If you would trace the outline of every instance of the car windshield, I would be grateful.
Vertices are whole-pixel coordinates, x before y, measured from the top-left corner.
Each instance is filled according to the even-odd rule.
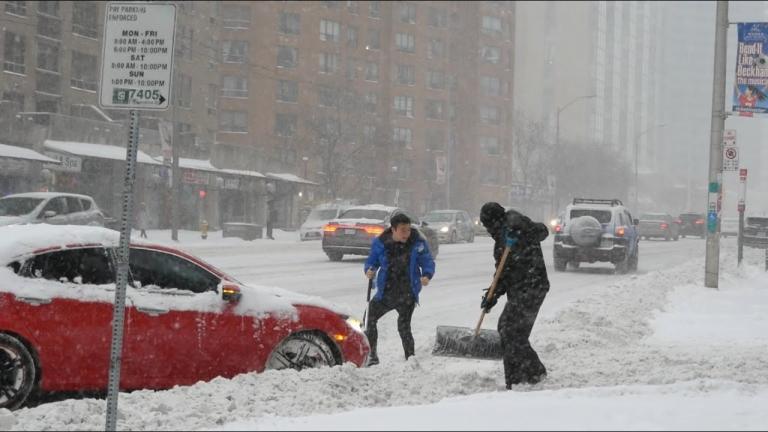
[[[31,213],[43,200],[39,198],[9,197],[8,198],[0,199],[0,216],[19,216]]]
[[[423,221],[430,223],[434,223],[451,222],[453,219],[453,213],[431,213],[424,216]]]
[[[598,220],[602,224],[610,223],[611,219],[611,211],[592,209],[572,209],[570,213],[570,219],[574,219],[583,216],[591,216]]]
[[[681,214],[679,219],[686,221],[693,221],[698,219],[702,219],[704,217],[703,214]]]
[[[666,219],[666,214],[647,213],[649,214],[644,214],[640,216],[639,220],[664,220]]]
[[[337,213],[337,209],[324,209],[322,210],[314,210],[308,215],[307,220],[329,220],[335,218]]]
[[[365,209],[351,209],[344,212],[339,218],[344,219],[368,219],[379,220],[383,221],[388,217],[389,212],[385,210]]]

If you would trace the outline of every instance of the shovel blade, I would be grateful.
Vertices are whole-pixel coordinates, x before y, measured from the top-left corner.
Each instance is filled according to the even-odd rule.
[[[436,342],[432,354],[440,356],[496,360],[503,358],[503,350],[498,332],[494,330],[480,330],[479,334],[475,336],[474,330],[466,327],[446,326],[437,326]]]

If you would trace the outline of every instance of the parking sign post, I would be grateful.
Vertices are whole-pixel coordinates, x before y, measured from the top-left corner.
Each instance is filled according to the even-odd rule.
[[[744,223],[745,201],[746,191],[747,171],[746,167],[739,170],[740,187],[738,204],[739,222],[739,228],[737,240],[738,250],[738,264],[740,267],[743,257],[743,237]]]
[[[139,141],[139,110],[167,110],[170,98],[173,60],[176,8],[174,4],[132,3],[110,3],[106,5],[99,97],[99,104],[104,108],[129,110],[130,123],[128,137],[122,207],[120,238],[117,254],[117,270],[115,300],[113,312],[111,345],[106,417],[106,431],[116,431],[117,410],[122,356],[126,296],[129,262],[129,247],[133,209],[133,189]]]

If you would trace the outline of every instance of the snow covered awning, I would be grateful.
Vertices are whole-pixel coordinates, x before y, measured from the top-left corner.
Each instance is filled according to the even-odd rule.
[[[58,151],[80,156],[95,158],[125,161],[127,149],[123,147],[103,144],[46,140],[43,147],[54,151]],[[137,162],[152,165],[162,165],[162,163],[157,161],[147,154],[139,150],[137,154]]]
[[[254,171],[243,170],[227,169],[221,169],[222,172],[229,174],[250,177],[263,178],[267,178],[264,174]]]
[[[267,173],[267,178],[288,182],[312,185],[319,185],[318,183],[310,181],[289,173]]]
[[[30,160],[58,164],[61,162],[27,148],[2,144],[0,144],[0,158],[17,159]]]

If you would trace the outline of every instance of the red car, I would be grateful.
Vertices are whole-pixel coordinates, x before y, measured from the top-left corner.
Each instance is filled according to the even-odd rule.
[[[143,389],[162,389],[267,369],[302,368],[337,365],[349,361],[361,367],[367,363],[369,344],[357,321],[325,306],[321,300],[272,288],[248,287],[216,268],[177,249],[152,244],[131,244],[120,388],[124,390]],[[74,391],[99,391],[107,388],[110,354],[117,251],[119,233],[104,228],[77,226],[16,225],[0,228],[0,408],[14,409],[25,403],[33,392]]]

